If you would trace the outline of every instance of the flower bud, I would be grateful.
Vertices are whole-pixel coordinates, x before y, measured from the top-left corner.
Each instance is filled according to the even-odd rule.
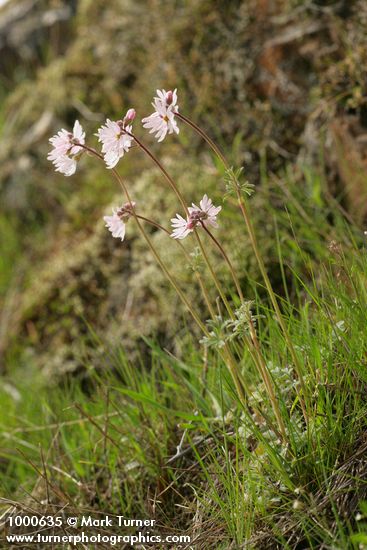
[[[133,202],[128,202],[123,205],[117,210],[117,214],[120,219],[124,221],[128,221],[131,216],[136,205],[136,201],[131,201]]]
[[[131,108],[127,111],[127,112],[124,118],[124,123],[128,123],[133,121],[136,115],[136,113],[135,109]]]
[[[173,93],[172,91],[168,91],[166,94],[166,101],[167,105],[171,105],[173,101]]]

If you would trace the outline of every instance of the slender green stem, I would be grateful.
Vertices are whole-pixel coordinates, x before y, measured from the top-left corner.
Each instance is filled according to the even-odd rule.
[[[194,272],[197,279],[203,295],[204,299],[212,318],[215,318],[215,313],[210,301],[208,293],[204,283],[201,276],[199,272],[195,270]],[[156,222],[141,215],[136,214],[136,217],[163,231],[170,237],[170,232],[164,227],[160,224]],[[185,248],[179,240],[175,240],[180,247],[184,254],[188,263],[191,263],[191,260]]]
[[[185,211],[186,215],[188,215],[188,208],[187,204],[174,180],[165,169],[162,164],[152,152],[133,134],[125,130],[126,134],[133,138],[138,145],[160,170],[176,195]],[[206,264],[214,281],[215,285],[222,300],[230,316],[233,318],[233,311],[228,301],[225,296],[225,294],[217,277],[209,259],[202,244],[199,236],[196,231],[194,231],[195,237]]]
[[[283,441],[287,440],[286,430],[274,388],[273,382],[269,373],[265,360],[261,351],[259,340],[258,340],[255,327],[251,317],[249,322],[250,328],[250,333],[252,342],[256,351],[256,359],[254,358],[255,362],[256,362],[266,388],[279,428]]]
[[[262,257],[260,253],[256,237],[250,217],[244,200],[239,189],[239,182],[236,181],[235,189],[236,189],[237,200],[247,228],[251,243],[253,249],[263,278],[278,320],[295,366],[304,397],[306,394],[306,388],[303,377],[301,364],[295,350],[280,310],[279,305],[266,270]],[[192,128],[206,141],[213,151],[221,161],[226,169],[230,169],[228,163],[224,155],[213,141],[202,129],[189,119],[180,113],[175,115]],[[300,401],[306,421],[307,423],[307,415],[301,398]]]
[[[215,244],[219,250],[224,259],[227,264],[231,274],[237,290],[237,292],[242,302],[244,301],[243,293],[236,273],[232,264],[228,256],[223,247],[220,243],[203,222],[201,224],[204,230]]]
[[[232,376],[234,382],[239,396],[243,405],[246,407],[250,414],[247,395],[251,395],[251,391],[248,387],[238,375],[238,370],[236,361],[227,343],[225,345],[225,350],[228,359],[226,363]],[[284,423],[273,391],[273,399],[268,389],[266,381],[264,379],[265,386],[272,404],[279,430],[274,425],[270,419],[263,413],[257,405],[253,407],[264,419],[269,427],[285,442],[287,441],[287,436]],[[254,361],[256,366],[258,368],[258,362],[251,348],[251,344],[247,341],[247,346]]]
[[[226,297],[222,289],[222,287],[213,268],[205,250],[205,248],[201,241],[200,237],[195,228],[194,232],[200,247],[200,249],[213,279],[216,287],[221,298],[223,302],[226,307],[228,313],[233,320],[235,318],[233,310]]]
[[[252,343],[255,352],[251,350],[251,346],[246,337],[245,342],[257,367],[264,382],[279,428],[281,436],[284,441],[287,439],[285,427],[276,397],[272,381],[267,368],[260,346],[252,319],[249,320],[250,330]],[[202,224],[203,228],[219,249],[229,268],[236,286],[240,298],[243,303],[244,300],[243,294],[236,274],[232,264],[229,258],[221,244],[203,223]]]
[[[246,340],[247,347],[249,348],[250,352],[263,380],[273,408],[283,440],[286,440],[286,432],[283,420],[279,408],[272,381],[267,368],[265,360],[261,351],[254,324],[251,318],[250,319],[249,324],[252,343],[255,353],[251,349],[250,343]],[[244,299],[238,279],[232,264],[230,261],[228,256],[220,243],[204,224],[201,225],[219,249],[229,267],[242,303]]]
[[[267,425],[271,429],[284,441],[287,442],[287,437],[282,416],[275,400],[275,408],[274,405],[274,400],[271,400],[271,402],[278,425],[278,428],[274,425],[272,421],[264,411],[262,411],[258,403],[252,405],[259,415],[263,417]],[[243,339],[246,349],[248,350],[256,368],[264,382],[266,391],[270,399],[270,393],[268,390],[267,383],[265,381],[260,362],[260,359],[256,350],[254,343],[251,339],[244,335]],[[240,357],[243,350],[235,345],[236,351]],[[250,396],[252,393],[246,384],[245,389]]]
[[[176,113],[175,116],[183,121],[192,128],[205,140],[215,153],[222,162],[224,166],[228,169],[228,164],[225,157],[213,140],[197,125],[191,120],[180,113]]]
[[[190,303],[162,261],[159,255],[156,251],[139,220],[139,219],[135,214],[134,216],[139,228],[153,255],[160,266],[162,270],[171,284],[174,288],[184,304],[185,304],[194,319],[203,332],[207,334],[207,330],[205,326],[201,320],[192,307]],[[130,204],[132,204],[128,191],[125,185],[119,175],[117,171],[113,168],[113,172],[117,180],[120,184],[125,193],[126,197]]]
[[[186,214],[188,214],[188,208],[185,200],[183,196],[178,187],[172,178],[165,169],[161,163],[153,153],[133,134],[125,130],[125,133],[134,139],[137,144],[145,153],[156,165],[165,177],[167,181],[175,193],[179,200]]]
[[[138,226],[141,233],[157,262],[182,301],[188,309],[194,319],[204,334],[209,335],[209,334],[205,326],[180,288],[173,277],[168,270],[151,242],[135,212],[133,204],[126,186],[115,168],[112,168],[112,172],[124,193],[130,206],[132,214]],[[81,146],[98,158],[103,161],[103,156],[95,150],[85,145]]]
[[[205,326],[200,319],[168,270],[159,256],[140,222],[144,221],[158,228],[168,234],[168,230],[158,223],[136,213],[132,200],[125,184],[115,168],[113,168],[112,172],[115,178],[121,187],[125,195],[130,206],[132,215],[136,221],[138,227],[156,260],[169,281],[176,291],[182,301],[188,309],[196,322],[204,334],[208,336],[209,334]],[[227,344],[225,344],[225,353],[220,352],[220,355],[229,369],[239,397],[243,406],[248,410],[247,397],[239,375],[236,362]],[[209,300],[206,289],[199,274],[197,274],[200,285],[211,315],[214,317],[214,312]],[[94,149],[84,144],[83,148],[94,156],[103,161],[103,156]],[[187,257],[187,253],[182,244],[179,243]],[[249,344],[249,350],[253,358],[256,362]],[[214,270],[211,275],[216,278]],[[207,262],[210,269],[211,267],[210,262]],[[246,389],[247,393],[250,393],[247,387]],[[279,425],[282,435],[283,431]],[[205,257],[206,255],[203,247]]]
[[[248,398],[246,394],[250,395],[252,394],[246,386],[245,390],[243,386],[243,381],[241,381],[238,375],[238,371],[237,364],[231,352],[227,343],[226,343],[224,347],[226,353],[227,359],[226,363],[231,374],[236,387],[237,392],[243,405],[248,409]],[[246,393],[245,392],[246,389]]]
[[[250,328],[250,333],[252,342],[255,352],[251,351],[251,346],[246,338],[246,343],[263,380],[277,420],[282,438],[285,442],[287,437],[284,423],[279,408],[271,378],[269,375],[268,369],[260,347],[253,321],[251,318],[249,322]],[[238,279],[232,264],[229,259],[229,258],[221,244],[219,242],[203,223],[202,225],[204,229],[219,249],[228,265],[235,283],[239,296],[243,303],[244,299]]]
[[[238,200],[243,216],[244,217],[254,252],[267,289],[273,306],[280,326],[292,358],[301,387],[304,398],[307,395],[306,388],[303,377],[301,365],[293,345],[292,341],[280,310],[276,296],[273,289],[268,275],[261,255],[259,249],[252,223],[243,199],[240,195],[239,191],[237,188]],[[300,396],[300,402],[306,423],[308,420],[307,410],[305,409],[303,400]]]

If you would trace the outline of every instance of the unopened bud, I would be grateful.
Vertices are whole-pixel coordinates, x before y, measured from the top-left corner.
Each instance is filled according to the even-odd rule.
[[[124,118],[124,123],[132,122],[134,119],[136,115],[136,113],[135,109],[131,108],[127,111],[127,112]]]
[[[167,105],[171,105],[173,101],[173,93],[172,91],[168,91],[166,94],[166,101]]]
[[[125,221],[125,222],[129,220],[129,219],[133,213],[133,209],[135,208],[136,204],[133,200],[130,204],[130,202],[125,203],[117,212],[117,214],[121,220]]]

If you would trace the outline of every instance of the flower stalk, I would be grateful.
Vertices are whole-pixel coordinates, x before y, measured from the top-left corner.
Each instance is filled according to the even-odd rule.
[[[273,289],[262,258],[253,226],[246,204],[240,190],[240,185],[236,177],[235,186],[237,201],[244,219],[254,253],[257,261],[266,287],[272,303],[277,319],[282,331],[292,358],[301,387],[303,396],[307,395],[300,362],[295,350],[280,310],[277,298]],[[226,170],[229,170],[229,165],[225,157],[213,140],[197,125],[191,120],[180,113],[176,113],[176,116],[189,126],[204,139],[209,146],[222,163]],[[301,396],[300,401],[305,419],[307,424],[308,416]]]
[[[164,264],[151,241],[142,226],[141,221],[146,221],[163,230],[169,233],[163,226],[144,217],[136,214],[134,205],[127,188],[123,180],[115,168],[110,169],[122,189],[131,208],[131,212],[138,226],[140,231],[148,245],[153,255],[171,284],[203,333],[208,336],[208,332],[206,328],[168,270]],[[243,407],[248,408],[247,397],[238,371],[236,362],[227,345],[226,354],[220,353],[230,373],[236,388],[240,400]],[[83,144],[84,149],[100,160],[104,160],[102,155],[98,153],[95,149]],[[204,286],[204,297],[208,305],[210,302],[204,285],[200,285],[203,290]],[[209,309],[211,315],[215,314],[211,306]]]
[[[216,220],[222,206],[215,206],[206,194],[199,205],[188,206],[177,184],[154,153],[133,133],[132,124],[136,116],[135,110],[130,108],[122,119],[114,121],[107,119],[96,134],[102,145],[101,153],[85,144],[85,133],[77,120],[71,133],[63,129],[49,140],[53,147],[48,156],[58,170],[68,177],[74,173],[83,154],[88,153],[104,162],[121,188],[128,202],[113,210],[112,215],[104,216],[104,220],[113,237],[124,241],[127,221],[133,217],[155,260],[202,332],[207,346],[216,345],[217,352],[230,372],[239,400],[248,413],[252,414],[248,404],[251,389],[242,375],[240,364],[244,349],[247,349],[256,369],[264,383],[264,387],[276,421],[277,428],[257,404],[252,408],[261,414],[269,426],[286,442],[288,437],[276,393],[273,380],[263,355],[256,328],[256,317],[252,315],[250,302],[245,302],[239,279],[229,256],[210,228],[219,226]],[[161,172],[178,199],[185,213],[185,219],[179,213],[171,221],[173,228],[172,234],[161,224],[137,213],[126,184],[117,171],[116,166],[120,160],[135,144],[144,152]],[[208,322],[209,331],[196,309],[187,297],[180,285],[163,260],[145,229],[145,223],[153,226],[178,241],[186,259],[191,264],[211,318]],[[177,91],[158,90],[153,102],[154,112],[143,120],[143,126],[161,142],[170,134],[180,134],[177,120],[181,120],[188,125],[206,141],[229,173],[228,163],[219,148],[203,130],[188,118],[180,114],[177,102]],[[231,170],[230,182],[235,190],[238,203],[248,231],[251,243],[280,326],[289,349],[301,384],[303,396],[306,395],[300,364],[282,315],[261,255],[252,223],[243,194],[250,191],[250,187],[241,187],[238,174]],[[229,316],[226,320],[216,313],[204,281],[196,265],[192,265],[190,256],[180,241],[193,232],[202,257]],[[219,252],[227,265],[241,303],[238,309],[234,310],[210,260],[199,234],[202,228]],[[303,400],[299,399],[307,422]]]
[[[205,326],[178,285],[173,277],[170,273],[161,259],[140,221],[138,216],[136,215],[134,205],[127,188],[123,180],[120,176],[115,168],[111,168],[112,173],[122,189],[131,208],[131,213],[135,220],[142,235],[156,260],[169,281],[191,314],[193,318],[203,332],[206,333],[207,331]],[[104,160],[102,155],[94,149],[84,144],[83,143],[82,147],[100,160]]]
[[[189,209],[183,196],[173,179],[168,173],[159,160],[142,142],[142,141],[133,134],[127,133],[134,139],[137,144],[153,162],[159,169],[178,198],[186,214],[189,215]],[[217,277],[209,259],[199,236],[196,231],[194,231],[197,242],[208,269],[212,277],[219,294],[230,316],[233,318],[234,314],[232,309],[226,297],[218,278]]]
[[[274,390],[274,386],[268,371],[260,346],[253,321],[249,317],[249,325],[251,340],[254,350],[251,351],[251,345],[248,341],[246,342],[247,346],[250,350],[252,357],[263,380],[276,417],[280,432],[283,440],[286,440],[286,431]],[[202,226],[205,231],[213,241],[219,250],[228,266],[237,289],[241,302],[245,302],[242,291],[237,275],[229,258],[223,247],[220,243],[203,222]]]
[[[208,292],[200,274],[196,269],[194,272],[203,295],[204,299],[209,311],[211,316],[214,317],[215,313],[209,298]],[[170,232],[164,227],[160,224],[139,214],[135,214],[137,218],[148,223],[149,224],[164,232],[170,237]],[[185,256],[188,263],[191,263],[191,260],[185,248],[179,240],[177,242]]]
[[[219,250],[224,259],[227,264],[234,282],[236,287],[237,292],[242,303],[244,301],[244,297],[242,291],[237,275],[234,269],[233,265],[223,247],[206,225],[202,223],[202,226],[204,230],[209,236]]]

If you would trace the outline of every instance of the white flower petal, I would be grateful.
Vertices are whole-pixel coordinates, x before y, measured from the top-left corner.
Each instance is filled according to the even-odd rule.
[[[54,148],[47,154],[47,159],[51,161],[55,165],[55,169],[67,176],[70,176],[76,172],[77,163],[75,156],[82,152],[83,148],[75,144],[72,140],[76,140],[82,144],[84,144],[85,138],[85,133],[78,120],[76,120],[73,129],[73,134],[64,129],[62,129],[48,140]]]
[[[126,229],[125,222],[124,224],[123,220],[118,216],[116,208],[115,210],[114,208],[112,216],[104,216],[105,225],[111,233],[113,237],[118,238],[122,241],[124,240]]]
[[[167,134],[179,133],[179,129],[175,118],[175,114],[179,108],[176,106],[177,100],[177,88],[172,94],[172,101],[169,105],[167,102],[167,91],[163,89],[161,90],[157,90],[157,97],[155,97],[152,104],[154,108],[154,112],[149,116],[142,119],[143,127],[149,130],[149,133],[155,134],[156,139],[160,142],[163,141]]]
[[[109,169],[113,168],[123,156],[127,152],[128,152],[133,142],[133,137],[125,133],[124,130],[130,133],[132,132],[132,126],[130,125],[125,127],[121,126],[122,122],[118,123],[118,122],[107,119],[104,125],[101,126],[96,134],[99,140],[102,144],[102,151],[106,164]]]
[[[180,214],[176,214],[176,218],[172,218],[171,220],[171,224],[173,228],[173,230],[171,234],[171,237],[177,239],[182,239],[186,237],[187,235],[193,231],[191,228],[188,228],[188,220],[183,218]]]

